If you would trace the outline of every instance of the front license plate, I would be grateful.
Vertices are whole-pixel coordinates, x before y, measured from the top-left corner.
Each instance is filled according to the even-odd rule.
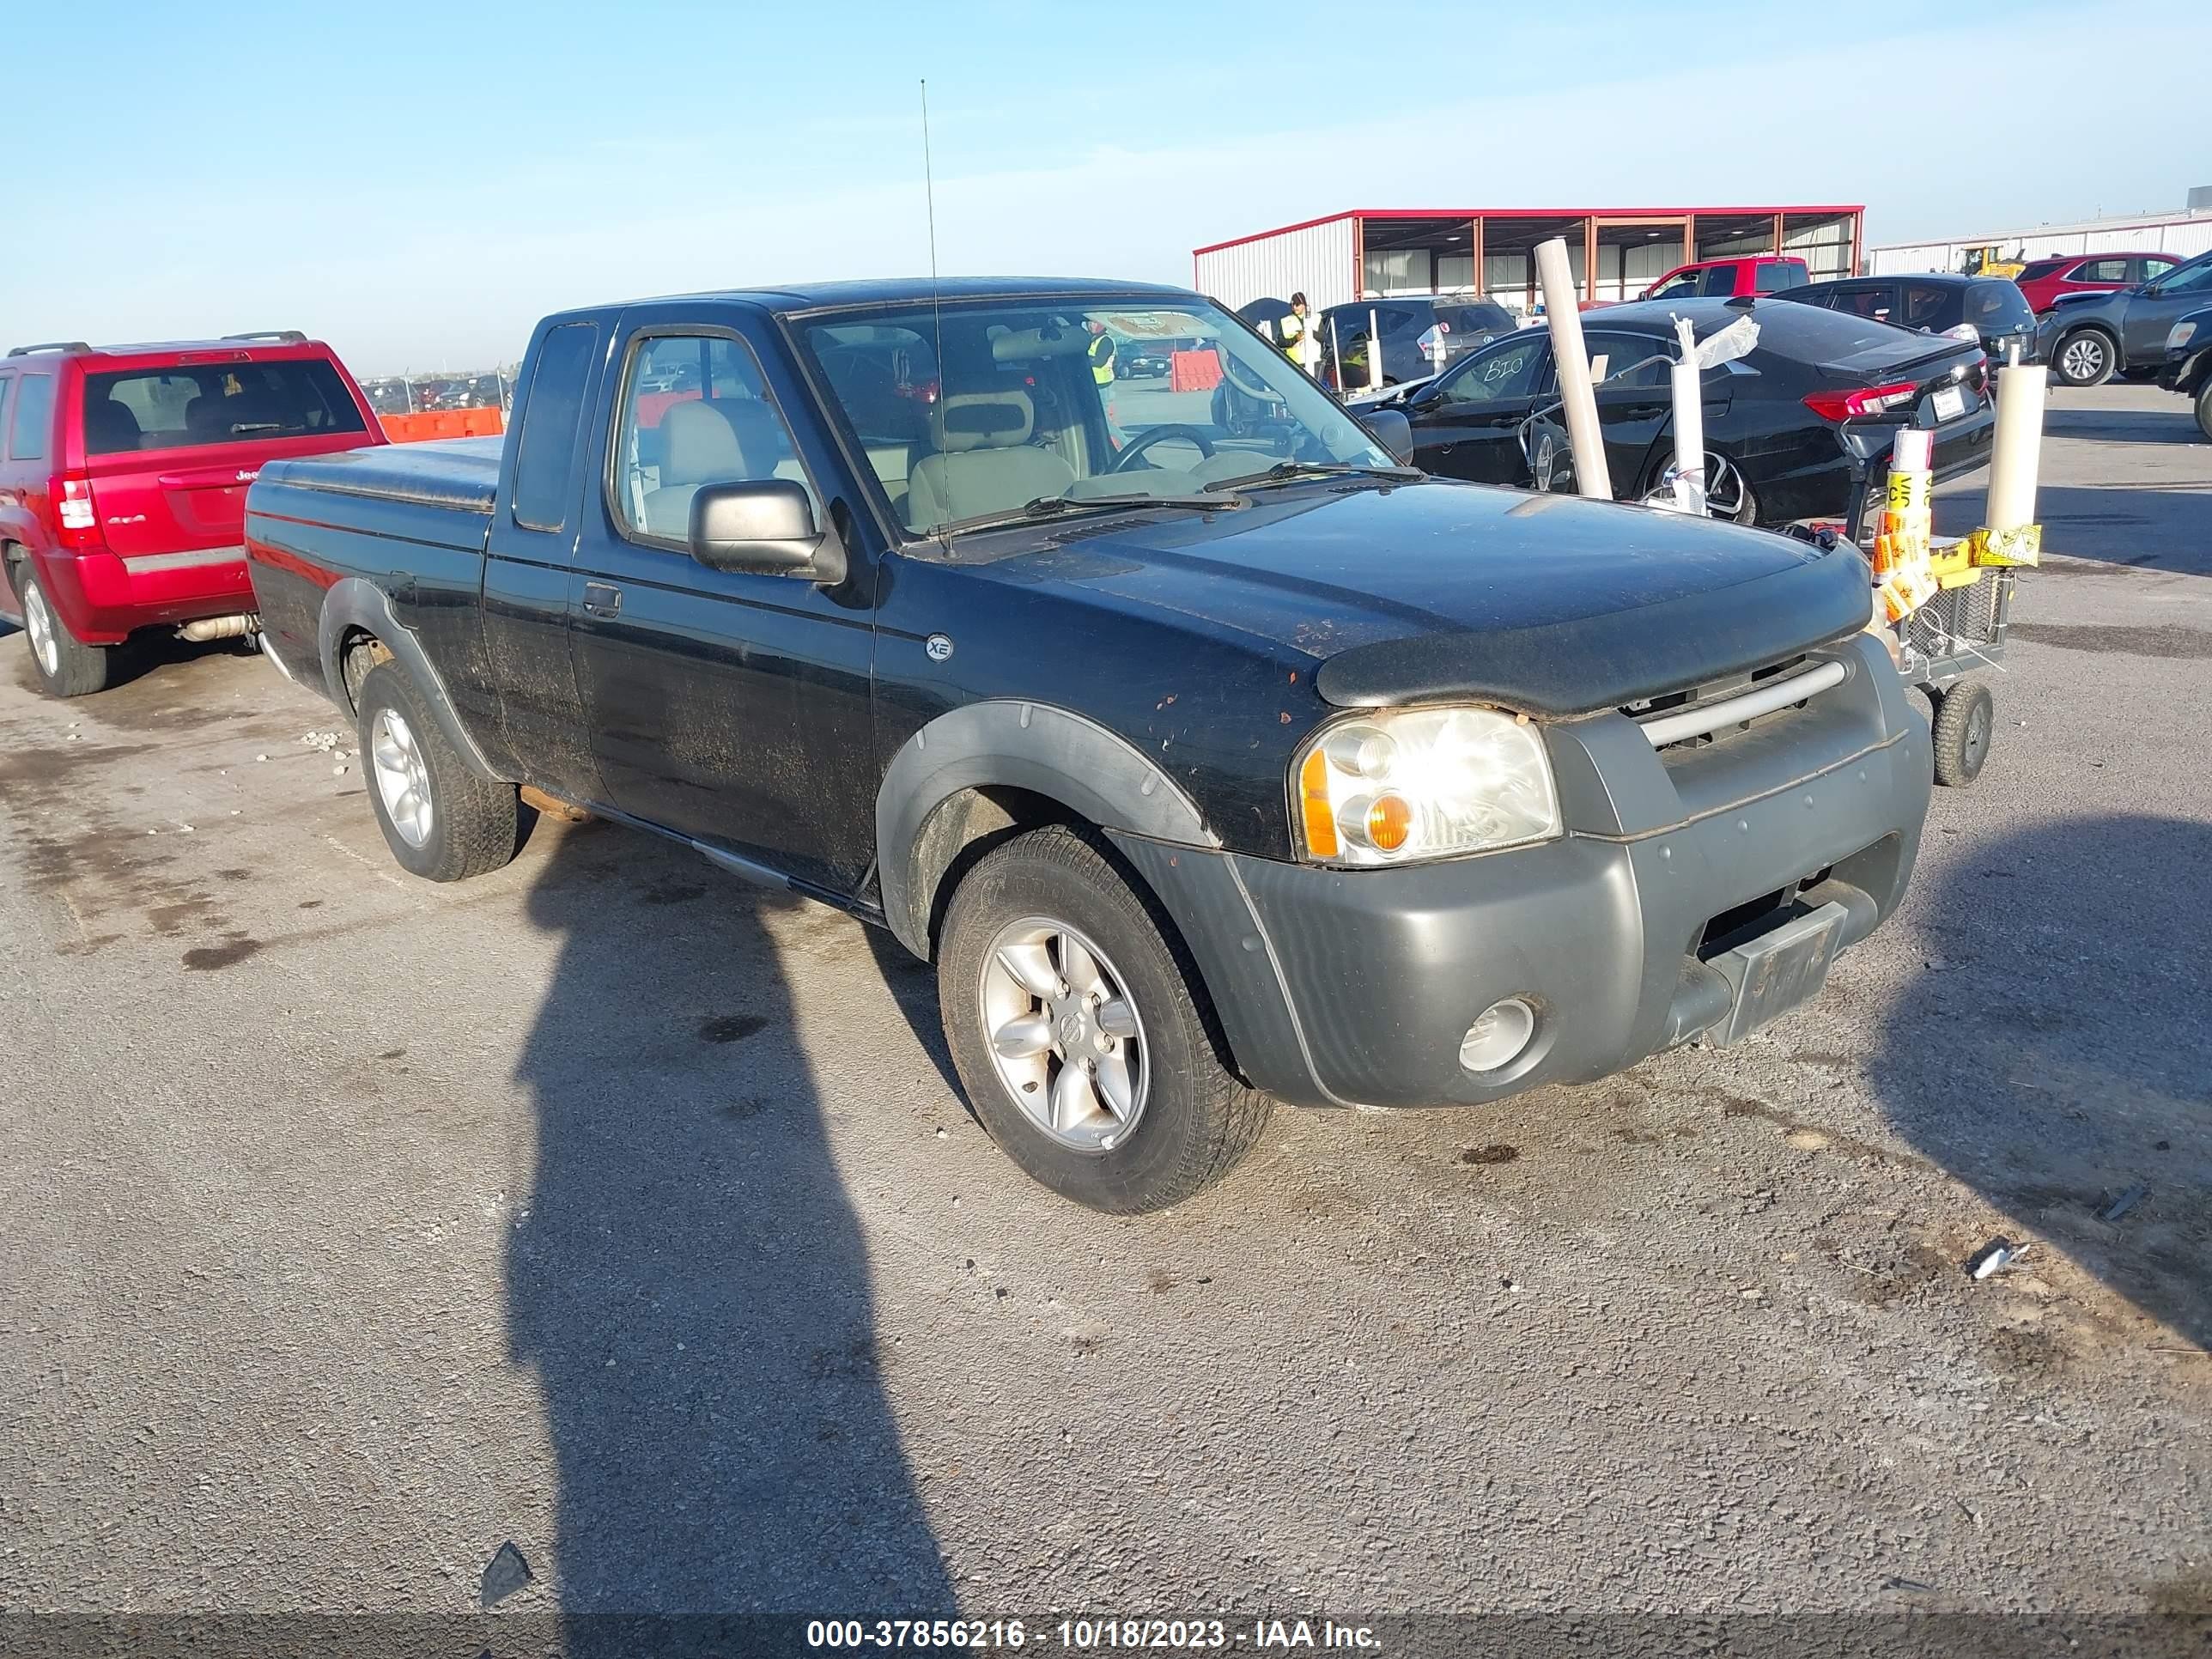
[[[1706,1034],[1722,1046],[1741,1040],[1816,995],[1823,987],[1837,951],[1840,927],[1848,915],[1842,905],[1830,902],[1711,959],[1709,964],[1729,981],[1734,994],[1729,1015]]]
[[[1965,411],[1965,395],[1962,388],[1954,386],[1939,389],[1934,393],[1932,401],[1935,416],[1939,422],[1957,418]]]

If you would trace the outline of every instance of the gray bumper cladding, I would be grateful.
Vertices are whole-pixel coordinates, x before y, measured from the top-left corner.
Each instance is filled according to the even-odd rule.
[[[1656,751],[1635,722],[1613,713],[1547,729],[1569,834],[1534,848],[1399,869],[1340,871],[1115,837],[1183,927],[1239,1066],[1254,1083],[1292,1103],[1407,1106],[1492,1100],[1542,1083],[1591,1081],[1704,1031],[1730,1042],[1817,991],[1836,952],[1863,938],[1898,904],[1917,854],[1932,775],[1928,735],[1881,646],[1863,635],[1827,653],[1849,670],[1841,685],[1713,744]],[[1538,1011],[1535,1036],[1510,1063],[1480,1074],[1462,1066],[1459,1046],[1478,1014],[1503,998],[1521,998]]]

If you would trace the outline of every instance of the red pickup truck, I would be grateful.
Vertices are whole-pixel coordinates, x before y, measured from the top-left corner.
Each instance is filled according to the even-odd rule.
[[[52,695],[71,697],[102,690],[109,680],[111,650],[139,629],[173,624],[188,639],[245,635],[255,628],[242,532],[246,490],[265,460],[308,456],[386,441],[361,391],[328,346],[288,330],[205,341],[96,348],[78,341],[15,347],[0,362],[0,615],[21,624],[40,679]]]

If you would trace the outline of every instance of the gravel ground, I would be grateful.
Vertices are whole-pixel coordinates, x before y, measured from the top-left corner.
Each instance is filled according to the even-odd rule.
[[[2039,1610],[2072,1616],[2211,1609],[2212,943],[2212,459],[2178,398],[2118,387],[2055,398],[2044,515],[2056,559],[2023,580],[1994,758],[1977,788],[1941,792],[1905,914],[1841,963],[1825,998],[1736,1051],[1666,1055],[1611,1082],[1472,1111],[1277,1115],[1260,1151],[1224,1185],[1170,1215],[1115,1223],[1054,1200],[992,1151],[948,1083],[931,975],[846,918],[763,896],[687,854],[611,826],[543,823],[510,870],[445,889],[401,874],[372,824],[359,764],[301,740],[339,719],[248,655],[155,649],[122,689],[66,706],[35,696],[23,647],[0,646],[0,1609],[465,1612],[509,1589],[502,1611],[1093,1612]],[[1993,1235],[2033,1243],[2022,1266],[1976,1284],[1960,1263]],[[1974,521],[1972,488],[1941,492],[1939,528]],[[2135,1182],[2149,1192],[2118,1222],[2100,1214]]]

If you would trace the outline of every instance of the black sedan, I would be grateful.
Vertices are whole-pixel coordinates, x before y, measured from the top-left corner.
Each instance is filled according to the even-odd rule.
[[[2041,340],[2057,380],[2069,386],[2093,386],[2115,376],[2158,369],[2162,364],[2168,333],[2183,317],[2212,301],[2212,253],[2204,254],[2178,266],[2152,282],[2110,292],[2060,295],[2040,320]]]
[[[1993,362],[2004,362],[2008,349],[2017,345],[2022,362],[2035,361],[2037,327],[2034,314],[2018,287],[2010,279],[1936,273],[1854,277],[1812,283],[1788,291],[1784,297],[1794,302],[1815,305],[1924,333],[1944,334],[1979,343]]]
[[[1604,360],[1597,398],[1614,495],[1641,501],[1670,485],[1673,456],[1670,374],[1676,314],[1690,319],[1700,341],[1747,314],[1760,331],[1749,354],[1703,374],[1708,497],[1712,513],[1747,524],[1778,524],[1807,518],[1844,518],[1856,534],[1870,483],[1880,483],[1897,432],[1910,425],[1934,430],[1936,477],[1954,477],[1987,461],[1993,424],[1983,351],[1963,341],[1914,333],[1855,316],[1777,299],[1639,302],[1586,315],[1584,340],[1594,362]],[[1536,467],[1562,441],[1548,331],[1530,328],[1487,344],[1441,375],[1376,405],[1403,410],[1414,432],[1414,463],[1434,473],[1501,485],[1556,487]]]

